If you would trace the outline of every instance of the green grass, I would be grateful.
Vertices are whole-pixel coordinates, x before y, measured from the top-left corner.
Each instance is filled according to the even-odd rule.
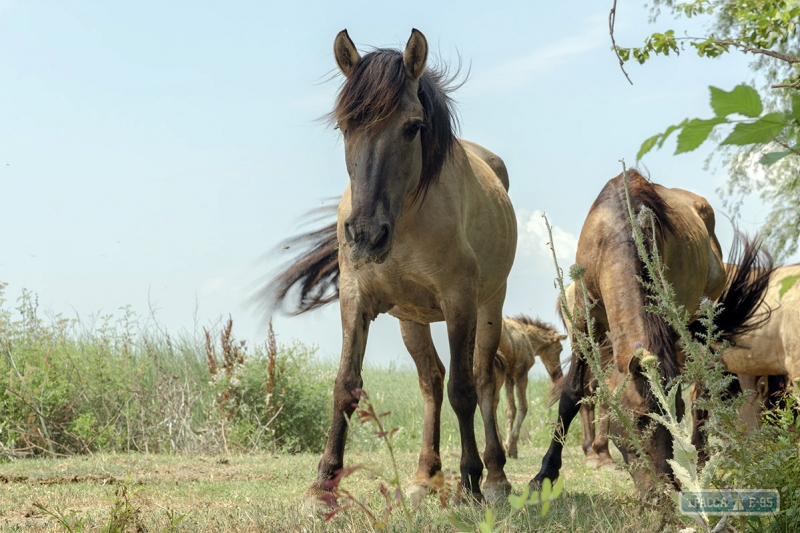
[[[0,476],[8,480],[0,491],[0,527],[5,531],[64,531],[33,505],[40,504],[50,510],[75,511],[86,523],[89,530],[99,530],[106,522],[114,497],[115,479],[130,483],[131,504],[140,510],[142,523],[152,532],[168,528],[167,510],[187,515],[177,528],[182,531],[372,531],[372,526],[362,513],[346,512],[325,523],[305,506],[301,495],[315,475],[317,454],[277,455],[263,454],[220,456],[120,454],[20,461],[0,466]],[[655,516],[642,515],[640,508],[632,502],[633,486],[627,474],[621,471],[595,470],[583,466],[581,449],[572,446],[567,449],[563,474],[566,478],[565,495],[554,503],[547,517],[539,517],[536,508],[515,517],[506,531],[652,531],[657,525]],[[506,471],[516,491],[520,491],[538,467],[544,448],[521,447],[519,459],[509,461]],[[414,515],[415,531],[453,531],[446,523],[448,511],[441,509],[435,496],[428,496]],[[347,487],[377,510],[380,506],[377,483],[360,472],[345,480]],[[388,469],[391,461],[384,451],[371,452],[355,451],[347,455],[347,464],[367,464],[380,469]],[[413,474],[417,453],[411,450],[402,450],[397,455],[405,482]],[[485,512],[481,506],[462,504],[454,511],[467,523],[476,524]],[[444,470],[457,472],[459,459],[457,449],[447,448],[443,453]],[[401,532],[404,525],[398,514],[389,523]],[[494,505],[500,517],[510,512],[508,505]]]
[[[109,512],[116,500],[115,489],[121,482],[129,485],[129,500],[148,531],[169,531],[168,510],[173,516],[186,515],[175,529],[179,531],[333,531],[373,531],[373,526],[363,512],[345,511],[326,523],[306,506],[302,495],[315,476],[318,453],[175,455],[126,453],[85,455],[58,459],[26,459],[0,465],[0,528],[5,531],[67,531],[34,504],[82,519],[89,531],[101,531],[108,522]],[[658,525],[656,513],[644,513],[634,498],[634,487],[627,473],[620,470],[595,470],[584,466],[579,441],[580,428],[577,424],[572,427],[564,457],[565,494],[554,503],[546,517],[539,516],[537,508],[530,508],[507,521],[500,531],[655,531]],[[369,367],[364,370],[364,386],[378,410],[392,409],[385,426],[402,428],[395,440],[402,484],[407,482],[415,470],[421,431],[422,403],[415,372],[404,368],[381,369]],[[549,429],[556,412],[546,406],[545,396],[550,384],[547,379],[533,379],[529,391],[531,406],[520,443],[520,458],[508,462],[505,469],[516,493],[520,492],[539,467],[549,439]],[[347,465],[363,464],[388,473],[391,463],[389,455],[372,433],[373,426],[354,424],[348,440]],[[429,495],[413,515],[415,531],[453,531],[447,520],[451,511],[442,509],[436,496]],[[460,457],[456,420],[448,405],[443,406],[443,467],[452,480],[456,479]],[[377,512],[382,508],[377,481],[361,471],[344,480],[344,485]],[[454,510],[461,520],[475,527],[485,514],[484,506],[461,503]],[[389,520],[390,531],[405,531],[405,525],[398,511]],[[502,519],[513,511],[507,504],[493,504],[494,513]],[[482,436],[482,425],[478,424],[477,433]]]

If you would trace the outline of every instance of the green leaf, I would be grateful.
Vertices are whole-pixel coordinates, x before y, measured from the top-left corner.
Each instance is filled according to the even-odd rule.
[[[684,127],[689,121],[689,119],[686,119],[679,124],[668,127],[662,135],[661,139],[658,143],[658,148],[662,148],[664,143],[669,136],[676,130]]]
[[[794,152],[790,150],[785,150],[787,151],[771,152],[766,154],[761,157],[759,161],[762,164],[766,166],[770,166],[786,156]]]
[[[642,157],[654,147],[661,136],[661,134],[657,134],[647,139],[643,144],[642,144],[638,153],[636,157],[637,161],[641,160]]]
[[[736,126],[733,131],[720,145],[741,145],[765,143],[774,140],[780,133],[786,124],[788,118],[786,114],[776,112],[765,115],[753,123],[741,123]]]
[[[708,137],[714,127],[719,124],[727,123],[727,119],[723,117],[717,117],[709,120],[695,119],[690,120],[683,128],[678,137],[677,142],[676,155],[682,153],[692,151],[699,147]]]
[[[493,533],[494,525],[494,520],[493,513],[491,508],[487,508],[484,521],[483,521],[478,524],[481,533]]]
[[[549,499],[543,501],[541,512],[541,516],[545,516],[548,513],[550,505],[550,501]]]
[[[781,287],[779,291],[779,301],[784,296],[800,278],[800,275],[795,275],[784,278],[780,281]]]
[[[517,496],[518,495],[511,494],[508,496],[508,500],[514,510],[519,510],[523,508],[529,495],[530,491],[530,486],[526,485],[521,495]]]
[[[800,94],[796,90],[792,95],[792,110],[789,118],[793,119],[800,122]]]
[[[564,482],[565,478],[563,476],[558,479],[553,488],[553,491],[551,495],[551,500],[556,500],[563,490],[565,481]]]
[[[758,92],[753,88],[744,84],[740,84],[731,91],[727,92],[721,89],[714,87],[710,87],[711,95],[711,105],[718,117],[725,117],[731,114],[737,113],[752,118],[758,117],[763,112],[763,106]]]
[[[454,527],[458,532],[468,533],[472,533],[472,529],[458,518],[452,510],[449,517],[449,521],[450,525]]]
[[[541,493],[541,498],[543,502],[549,500],[550,495],[552,488],[552,483],[549,478],[545,478],[542,484]]]

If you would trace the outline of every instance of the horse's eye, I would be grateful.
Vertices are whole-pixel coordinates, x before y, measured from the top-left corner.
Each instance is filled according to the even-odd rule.
[[[407,125],[405,129],[405,134],[409,139],[413,139],[424,125],[424,123],[420,121],[416,121]]]

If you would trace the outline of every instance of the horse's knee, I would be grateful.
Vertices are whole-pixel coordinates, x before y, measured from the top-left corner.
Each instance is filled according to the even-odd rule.
[[[337,376],[333,392],[334,400],[334,405],[336,409],[349,413],[353,412],[355,408],[353,404],[358,403],[358,397],[354,394],[357,389],[362,389],[363,381],[360,375],[352,374]]]

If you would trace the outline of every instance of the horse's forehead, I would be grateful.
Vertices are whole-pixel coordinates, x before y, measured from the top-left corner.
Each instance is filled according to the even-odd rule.
[[[423,113],[423,108],[418,95],[418,82],[415,81],[407,83],[405,88],[401,95],[399,104],[395,115],[418,113]]]

